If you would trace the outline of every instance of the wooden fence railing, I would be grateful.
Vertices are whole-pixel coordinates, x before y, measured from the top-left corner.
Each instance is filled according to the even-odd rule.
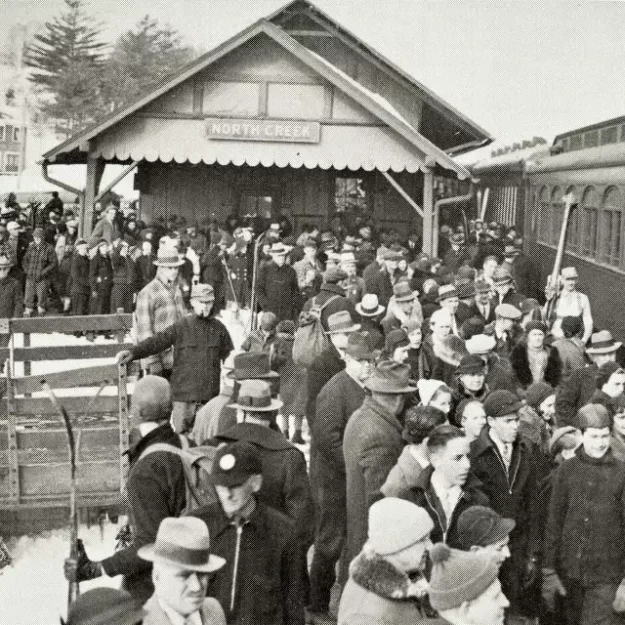
[[[80,507],[106,507],[117,502],[126,474],[126,456],[121,453],[128,448],[129,428],[129,403],[127,369],[114,364],[89,366],[63,371],[63,361],[110,358],[129,345],[125,338],[132,322],[130,314],[78,317],[52,317],[0,320],[0,332],[13,334],[11,344],[0,351],[0,360],[6,361],[5,374],[6,390],[0,417],[0,509],[11,509],[68,506],[70,486],[69,454],[66,431],[61,418],[49,398],[42,393],[43,381],[47,382],[54,391],[65,389],[80,389],[77,395],[58,397],[72,418],[77,444],[77,500]],[[70,333],[103,332],[116,334],[117,343],[56,346],[31,346],[31,334]],[[52,372],[31,374],[32,364],[46,361],[59,362]],[[98,391],[111,386],[117,389],[116,395],[103,394],[94,398]],[[17,334],[24,334],[24,347],[14,347],[14,341]],[[24,377],[14,375],[17,363],[24,363]]]

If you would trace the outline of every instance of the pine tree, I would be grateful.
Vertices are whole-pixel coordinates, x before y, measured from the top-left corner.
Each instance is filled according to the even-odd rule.
[[[27,48],[25,58],[26,64],[33,69],[30,79],[37,85],[42,96],[42,111],[57,120],[58,130],[68,135],[80,130],[105,111],[101,80],[101,76],[107,44],[102,41],[100,25],[85,13],[83,0],[65,0],[65,10],[61,15],[46,23],[43,32],[34,36],[35,42]]]
[[[179,34],[170,27],[160,25],[158,21],[147,15],[132,29],[119,36],[109,61],[106,74],[107,96],[114,109],[120,107],[138,98],[162,82],[171,74],[192,59],[193,55],[192,49],[183,45]]]

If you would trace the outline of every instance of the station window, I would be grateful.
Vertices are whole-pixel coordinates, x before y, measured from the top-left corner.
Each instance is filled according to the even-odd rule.
[[[594,187],[587,187],[584,192],[580,207],[582,222],[582,230],[583,236],[581,253],[588,258],[596,258],[598,246],[598,218],[599,196]]]
[[[371,194],[367,192],[367,188],[366,181],[362,178],[337,177],[335,180],[335,207],[337,211],[343,211],[347,213],[359,213],[361,214],[369,209],[370,205]]]
[[[5,165],[4,169],[5,173],[19,173],[19,154],[13,153],[5,153]]]
[[[605,192],[602,210],[602,237],[601,254],[600,258],[601,262],[617,267],[621,266],[622,246],[622,231],[624,223],[623,214],[623,206],[621,194],[617,187],[611,187]]]

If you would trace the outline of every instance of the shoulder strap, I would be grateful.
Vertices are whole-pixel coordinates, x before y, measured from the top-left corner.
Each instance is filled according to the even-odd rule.
[[[340,297],[340,295],[336,294],[331,297],[323,304],[319,307],[320,312],[321,311],[326,307],[333,301]]]

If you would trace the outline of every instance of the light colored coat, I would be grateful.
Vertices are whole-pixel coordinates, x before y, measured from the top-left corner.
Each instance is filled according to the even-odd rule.
[[[221,606],[217,600],[213,598],[206,598],[200,610],[203,625],[226,625],[226,620],[224,612]],[[145,603],[144,608],[146,614],[143,620],[143,625],[172,625],[171,621],[157,600],[155,594]]]

